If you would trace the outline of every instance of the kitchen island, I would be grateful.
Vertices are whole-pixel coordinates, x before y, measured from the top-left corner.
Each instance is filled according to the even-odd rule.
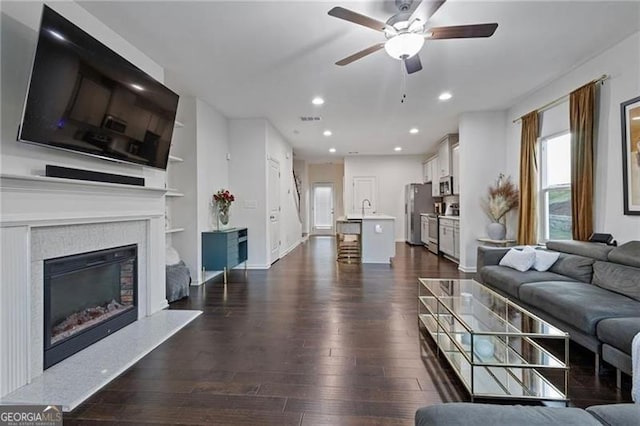
[[[395,255],[395,217],[391,216],[377,214],[373,215],[350,214],[345,217],[338,218],[338,221],[346,224],[355,223],[360,223],[361,263],[367,263],[390,264],[392,259]]]

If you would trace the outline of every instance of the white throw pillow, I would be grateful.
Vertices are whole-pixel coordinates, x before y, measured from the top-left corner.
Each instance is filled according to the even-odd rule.
[[[512,248],[506,253],[504,257],[500,260],[499,265],[509,267],[517,270],[521,272],[524,272],[528,270],[535,264],[536,254],[534,250],[518,250]]]
[[[165,261],[166,265],[174,265],[179,263],[180,262],[180,258],[178,252],[171,246],[167,246],[166,248]]]
[[[541,250],[534,250],[536,256],[535,261],[533,267],[536,270],[541,272],[548,271],[553,264],[558,260],[560,253]]]

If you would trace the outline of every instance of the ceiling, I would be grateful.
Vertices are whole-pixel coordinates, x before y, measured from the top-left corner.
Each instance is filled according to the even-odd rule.
[[[326,15],[329,8],[339,5],[384,21],[394,12],[393,2],[370,1],[352,2],[330,1],[262,1],[226,2],[148,1],[80,1],[83,7],[165,68],[166,81],[178,94],[198,96],[230,118],[266,117],[291,142],[298,157],[313,159],[341,157],[354,150],[360,154],[395,155],[394,146],[402,146],[402,154],[419,154],[434,150],[436,141],[447,132],[456,132],[460,112],[507,109],[518,99],[620,41],[640,28],[640,2],[447,1],[431,19],[428,26],[497,22],[500,27],[490,39],[428,41],[420,54],[424,69],[407,77],[400,62],[389,57],[383,50],[344,67],[333,65],[336,61],[383,40],[383,34]],[[311,105],[311,99],[318,94],[326,100],[321,107]],[[442,91],[450,91],[454,98],[445,102],[437,100]],[[300,116],[320,116],[322,121],[302,122]],[[408,134],[411,127],[420,128],[417,135]],[[325,129],[332,130],[332,137],[322,136]],[[334,146],[338,151],[330,156],[327,150]],[[406,91],[405,103],[399,102]]]

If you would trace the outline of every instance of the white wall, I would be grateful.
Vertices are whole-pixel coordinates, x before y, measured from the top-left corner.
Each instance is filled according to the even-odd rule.
[[[281,206],[279,239],[281,243],[280,248],[280,258],[288,253],[300,243],[302,235],[302,225],[299,217],[295,199],[296,195],[296,191],[293,176],[293,151],[291,146],[277,130],[267,121],[267,154],[268,158],[275,159],[280,165],[280,204]],[[271,259],[272,262],[277,259]]]
[[[506,112],[470,112],[461,115],[459,121],[460,157],[460,169],[464,171],[461,175],[460,184],[460,269],[469,272],[475,271],[477,254],[477,238],[486,236],[486,225],[491,222],[482,209],[481,202],[482,198],[486,197],[488,186],[494,183],[500,173],[505,171],[506,165],[505,140],[506,118]],[[508,228],[508,233],[512,234],[514,230]]]
[[[45,164],[51,164],[145,177],[147,186],[164,187],[165,172],[159,170],[101,160],[75,153],[63,152],[49,148],[17,142],[16,138],[37,40],[39,26],[43,3],[38,1],[1,1],[1,30],[2,74],[1,79],[2,105],[2,127],[0,136],[1,168],[2,173],[27,175],[44,174]],[[46,2],[50,7],[161,82],[165,79],[163,68],[98,20],[75,2],[69,1]]]
[[[360,211],[353,212],[353,177],[360,176],[375,176],[377,180],[378,192],[376,197],[377,207],[376,213],[390,215],[396,218],[395,227],[396,241],[405,241],[405,219],[404,215],[405,191],[405,185],[411,183],[422,183],[422,156],[390,155],[392,156],[350,156],[345,158],[344,165],[345,186],[344,191],[344,207],[346,213],[360,213]]]
[[[196,149],[197,165],[197,225],[198,231],[197,236],[198,262],[201,269],[201,232],[213,230],[213,217],[211,207],[211,200],[214,193],[223,188],[228,189],[229,183],[227,154],[229,150],[229,131],[228,120],[209,104],[197,99],[196,104],[196,117],[197,139]]]
[[[234,119],[229,121],[230,149],[231,158],[229,165],[229,186],[231,191],[236,197],[236,202],[232,205],[230,223],[234,226],[243,226],[248,228],[248,266],[254,268],[268,268],[270,264],[269,259],[269,243],[267,231],[267,159],[266,146],[267,122],[263,119]]]
[[[623,215],[622,155],[620,103],[640,95],[640,33],[636,33],[608,50],[588,61],[541,89],[527,96],[508,111],[507,146],[507,162],[509,166],[508,172],[517,179],[519,175],[520,131],[520,123],[512,124],[511,121],[559,97],[604,74],[612,76],[599,89],[597,140],[596,145],[595,198],[595,214],[594,231],[610,233],[620,242],[632,240],[640,240],[640,216],[627,216]],[[567,129],[569,116],[568,101],[542,115],[542,134],[548,134]]]
[[[312,163],[308,165],[308,182],[309,206],[307,220],[311,232],[313,232],[313,187],[315,183],[332,183],[334,188],[334,220],[345,214],[344,205],[344,163]]]

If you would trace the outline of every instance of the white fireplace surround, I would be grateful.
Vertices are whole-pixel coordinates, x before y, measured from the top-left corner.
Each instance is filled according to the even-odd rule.
[[[43,261],[47,259],[137,243],[138,249],[138,318],[145,317],[166,307],[164,267],[164,198],[165,190],[161,189],[105,183],[94,183],[36,176],[0,175],[1,214],[0,229],[0,397],[27,384],[43,373]]]

